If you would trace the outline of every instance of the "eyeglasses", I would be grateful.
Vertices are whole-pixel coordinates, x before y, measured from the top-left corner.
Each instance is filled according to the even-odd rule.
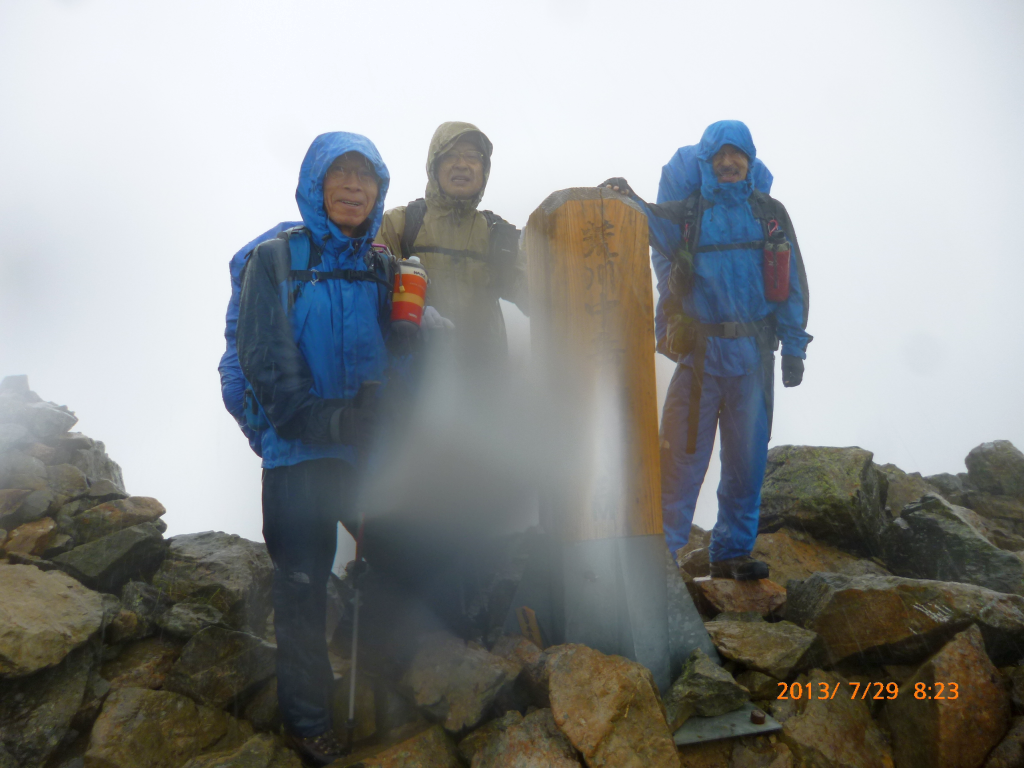
[[[332,165],[328,170],[327,174],[336,174],[345,177],[345,176],[354,175],[363,183],[378,182],[377,176],[370,168],[365,165],[353,163],[349,164]]]
[[[478,151],[472,150],[459,152],[450,151],[441,156],[440,163],[453,163],[460,160],[465,163],[472,164],[482,164],[484,159],[484,154]]]

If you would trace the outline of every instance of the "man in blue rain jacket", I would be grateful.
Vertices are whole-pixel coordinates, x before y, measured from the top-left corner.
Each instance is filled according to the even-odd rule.
[[[368,382],[384,382],[388,361],[385,339],[389,332],[391,287],[387,266],[371,246],[382,217],[390,175],[375,146],[363,136],[338,132],[316,137],[302,163],[296,197],[304,226],[258,244],[245,263],[238,311],[237,350],[241,370],[267,424],[258,432],[263,460],[263,533],[274,565],[273,596],[277,645],[277,673],[280,714],[290,738],[306,758],[322,766],[342,753],[331,731],[332,674],[325,639],[326,586],[335,553],[337,520],[354,532],[357,463],[375,430],[376,414]],[[303,264],[295,265],[295,252],[309,253]]]
[[[683,199],[650,206],[635,195],[623,179],[611,179],[604,183],[632,196],[647,211],[659,282],[659,349],[678,362],[662,411],[662,504],[665,535],[672,553],[686,545],[698,496],[709,463],[717,429],[721,429],[721,480],[718,491],[719,511],[709,547],[712,577],[759,580],[768,576],[767,565],[750,557],[757,534],[761,492],[772,420],[775,350],[781,340],[783,385],[790,387],[801,384],[806,347],[812,337],[805,331],[810,296],[794,227],[783,205],[755,187],[770,186],[770,174],[758,161],[749,129],[740,121],[720,121],[708,127],[695,151],[682,152],[683,172],[672,176],[677,180],[692,176],[700,185]],[[781,232],[791,249],[788,298],[780,302],[766,299],[763,267],[766,239]]]

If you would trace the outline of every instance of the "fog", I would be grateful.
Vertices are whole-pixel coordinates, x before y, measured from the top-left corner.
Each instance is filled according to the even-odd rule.
[[[221,402],[218,375],[232,252],[278,221],[298,218],[293,194],[301,157],[316,134],[337,129],[364,133],[376,143],[392,173],[389,207],[423,196],[427,142],[440,121],[463,120],[477,124],[495,143],[492,172],[483,205],[520,226],[551,191],[624,175],[642,197],[655,198],[661,167],[680,146],[697,142],[706,124],[725,118],[745,120],[800,238],[811,290],[810,343],[803,386],[777,391],[773,444],[859,445],[910,472],[962,471],[965,453],[983,441],[1007,438],[1023,449],[1024,249],[1017,228],[1024,202],[1024,6],[1017,2],[799,3],[589,2],[585,0],[503,3],[203,2],[143,3],[114,0],[3,0],[0,4],[0,375],[25,373],[41,397],[71,406],[82,420],[76,428],[106,443],[133,494],[157,497],[167,508],[168,535],[216,528],[260,540],[260,465]],[[514,356],[528,355],[528,320],[504,303]],[[709,528],[716,514],[717,456],[698,506],[697,523]],[[673,364],[658,358],[659,393],[663,396]]]

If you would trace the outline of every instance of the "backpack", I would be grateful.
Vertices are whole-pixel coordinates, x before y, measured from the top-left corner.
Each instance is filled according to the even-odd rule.
[[[515,261],[519,251],[520,230],[491,211],[487,210],[480,211],[485,217],[488,227],[488,251],[485,257],[472,251],[431,246],[427,248],[415,248],[414,243],[423,223],[427,208],[426,200],[421,198],[409,203],[406,208],[404,228],[400,243],[402,260],[421,252],[435,252],[453,256],[480,259],[499,270],[499,280],[503,281],[512,278]]]
[[[307,229],[300,225],[282,231],[274,238],[287,241],[290,255],[288,270],[279,269],[277,277],[279,284],[290,281],[295,284],[283,297],[289,312],[307,284],[315,284],[323,280],[369,281],[379,283],[381,295],[378,321],[383,323],[384,315],[390,308],[391,293],[394,289],[395,260],[386,247],[375,243],[369,252],[367,270],[348,269],[327,271],[319,271],[312,265],[320,263],[320,249],[312,241]],[[270,425],[250,385],[246,381],[243,396],[243,418],[239,423],[256,455],[261,455],[262,434]],[[229,348],[221,365],[222,389],[226,373],[236,375],[244,381],[244,376],[239,365],[236,348],[232,348],[235,339],[233,335],[229,337]],[[247,266],[249,257],[254,252],[255,247],[243,256]],[[240,293],[242,280],[232,289]],[[233,294],[232,301],[237,306],[237,295]]]

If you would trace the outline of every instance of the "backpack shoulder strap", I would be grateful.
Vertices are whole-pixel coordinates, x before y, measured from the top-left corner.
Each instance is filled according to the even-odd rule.
[[[427,208],[425,200],[421,198],[411,202],[406,206],[404,227],[400,242],[401,252],[401,259],[407,259],[412,253],[412,247],[422,226]]]
[[[702,216],[706,208],[700,191],[698,188],[686,198],[681,208],[680,228],[682,233],[682,243],[685,250],[692,254],[696,252],[699,241]]]
[[[519,229],[490,210],[484,210],[479,212],[484,216],[488,226],[488,261],[492,264],[505,264],[513,262],[518,254],[521,234]]]

